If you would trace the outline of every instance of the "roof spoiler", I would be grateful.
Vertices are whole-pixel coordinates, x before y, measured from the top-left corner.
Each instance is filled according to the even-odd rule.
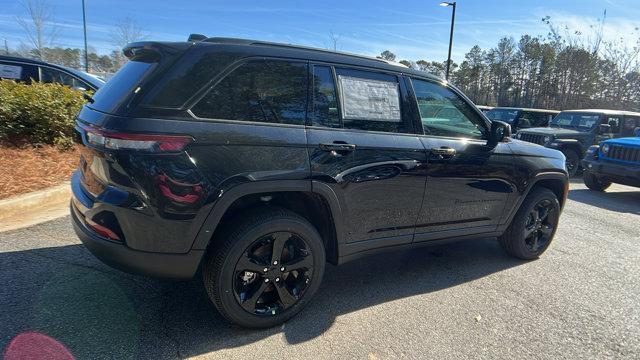
[[[187,49],[191,44],[185,42],[181,43],[177,42],[172,43],[168,42],[140,41],[142,42],[133,42],[126,45],[123,49],[123,54],[130,60],[145,62],[158,62],[163,56],[177,53]]]
[[[197,34],[193,33],[191,34],[190,34],[187,40],[189,42],[198,42],[207,39],[208,37],[202,34]]]

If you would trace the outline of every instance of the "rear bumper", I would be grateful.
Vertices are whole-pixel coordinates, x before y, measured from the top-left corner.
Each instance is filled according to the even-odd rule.
[[[191,250],[184,254],[178,254],[156,253],[134,250],[123,244],[100,237],[84,224],[72,201],[71,206],[71,215],[75,232],[87,249],[96,257],[109,266],[126,272],[154,277],[187,280],[192,278],[196,272],[205,250]]]
[[[597,176],[613,182],[631,186],[640,187],[640,165],[628,165],[611,163],[609,162],[586,159],[581,162],[585,170]]]

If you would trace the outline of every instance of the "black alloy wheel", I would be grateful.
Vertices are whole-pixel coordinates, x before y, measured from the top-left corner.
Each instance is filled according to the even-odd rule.
[[[531,210],[524,229],[525,244],[531,252],[535,253],[548,244],[552,237],[556,221],[555,220],[557,216],[554,212],[558,210],[553,205],[552,201],[548,199],[543,199],[534,206]]]
[[[322,238],[314,226],[304,218],[289,210],[274,206],[263,206],[246,211],[237,221],[230,221],[224,226],[227,230],[216,235],[212,241],[216,241],[209,250],[202,269],[203,283],[210,298],[218,311],[228,320],[244,327],[261,328],[271,327],[283,323],[303,309],[319,288],[324,272],[326,257],[324,245]]]
[[[560,204],[557,196],[552,190],[545,188],[539,187],[531,190],[530,194],[526,197],[508,228],[502,235],[498,237],[498,241],[501,246],[509,255],[526,260],[530,260],[538,258],[550,245],[557,229],[560,213]]]
[[[245,311],[255,315],[270,316],[278,314],[296,304],[306,291],[313,273],[313,258],[309,245],[298,235],[290,232],[282,231],[269,234],[260,238],[248,247],[236,264],[234,272],[234,283],[233,288],[236,299]]]

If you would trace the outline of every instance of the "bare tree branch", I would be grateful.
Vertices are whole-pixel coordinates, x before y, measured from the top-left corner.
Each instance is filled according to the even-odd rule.
[[[28,16],[26,19],[20,16],[16,17],[16,21],[24,30],[30,44],[34,49],[35,55],[39,58],[43,58],[43,49],[48,46],[52,46],[60,30],[54,23],[53,9],[46,0],[23,0],[20,3],[25,10]]]
[[[109,35],[109,40],[111,44],[120,49],[131,42],[143,40],[148,36],[145,29],[133,19],[129,17],[125,17],[118,20]]]

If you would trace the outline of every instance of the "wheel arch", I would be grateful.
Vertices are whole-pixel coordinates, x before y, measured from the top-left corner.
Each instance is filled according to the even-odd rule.
[[[525,199],[535,188],[540,187],[546,188],[554,192],[558,198],[561,210],[566,202],[568,193],[569,181],[567,174],[563,172],[543,172],[534,176],[532,180],[522,193],[517,202],[516,206],[514,206],[506,220],[500,227],[499,231],[504,231],[511,223],[517,212],[520,208]]]
[[[193,244],[192,249],[207,249],[216,241],[216,237],[222,234],[224,226],[231,223],[247,209],[256,206],[274,205],[288,209],[303,217],[315,227],[321,235],[325,248],[327,261],[331,263],[337,263],[338,257],[338,243],[342,241],[343,237],[340,206],[337,197],[328,185],[322,183],[314,184],[312,189],[311,181],[285,180],[278,181],[262,181],[237,185],[226,192],[216,202],[203,224]]]

